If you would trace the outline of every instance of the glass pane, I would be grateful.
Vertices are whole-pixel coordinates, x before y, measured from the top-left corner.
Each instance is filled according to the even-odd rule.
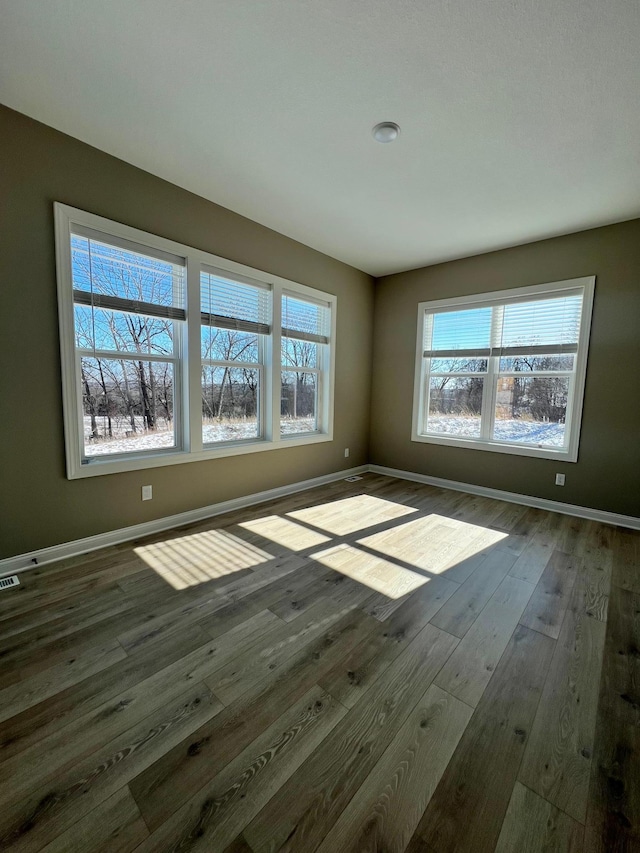
[[[259,410],[260,374],[259,369],[232,368],[204,365],[202,371],[203,444],[259,438],[260,433],[258,414]]]
[[[567,295],[558,297],[506,305],[504,309],[502,336],[502,346],[551,345],[565,343],[576,343],[578,339],[581,315],[582,299],[581,295]]]
[[[487,368],[487,359],[477,358],[431,358],[431,373],[452,373],[459,372],[482,373],[486,372]]]
[[[145,353],[157,355],[174,355],[174,321],[123,312],[98,309],[92,310],[91,306],[74,305],[76,346],[85,349],[94,349]]]
[[[305,367],[318,367],[318,350],[319,344],[285,337],[282,337],[282,362],[283,366]]]
[[[509,372],[515,371],[520,372],[547,371],[569,371],[573,370],[574,362],[574,355],[522,355],[511,357],[500,357],[500,371]]]
[[[566,417],[569,386],[569,379],[565,377],[542,377],[502,377],[497,380],[495,423],[493,438],[498,441],[515,442],[555,447],[563,447],[565,442]]]
[[[207,326],[201,326],[201,354],[203,359],[223,361],[240,361],[254,363],[259,362],[258,347],[258,338],[263,337],[250,333]]]
[[[425,340],[426,347],[432,349],[468,349],[489,348],[490,342],[492,311],[491,307],[484,307],[459,311],[444,311],[433,315],[433,335],[431,344]]]
[[[281,435],[312,432],[317,430],[317,374],[294,371],[282,371],[281,403]]]
[[[429,380],[429,404],[427,420],[427,432],[465,437],[480,437],[480,422],[484,379],[480,377],[466,378],[434,377]]]
[[[73,286],[75,289],[151,303],[164,306],[184,307],[184,266],[165,261],[146,255],[142,252],[129,251],[100,241],[72,234],[71,245]]]
[[[84,456],[91,457],[125,453],[136,453],[176,446],[175,422],[173,414],[174,370],[172,363],[88,358],[81,358],[81,377],[83,401],[83,426]]]

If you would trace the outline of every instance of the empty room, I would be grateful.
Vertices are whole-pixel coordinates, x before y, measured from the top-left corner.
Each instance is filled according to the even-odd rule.
[[[0,850],[14,853],[631,853],[640,849],[640,8],[628,0],[429,0],[181,0],[0,0],[0,374]]]

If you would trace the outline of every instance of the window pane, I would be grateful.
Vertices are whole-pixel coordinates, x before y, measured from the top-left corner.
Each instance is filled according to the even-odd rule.
[[[282,371],[281,403],[281,435],[312,432],[317,430],[317,374],[294,371]]]
[[[487,368],[487,359],[477,358],[431,358],[431,373],[454,373],[459,372],[482,373],[486,372]]]
[[[318,344],[291,338],[282,337],[282,366],[307,367],[318,367]]]
[[[502,377],[497,380],[495,423],[493,438],[498,441],[517,442],[554,447],[563,447],[565,442],[565,426],[569,381],[568,377]]]
[[[83,422],[84,456],[89,457],[172,448],[176,445],[173,405],[174,386],[173,363],[108,359],[83,358],[81,360],[81,377],[83,401]]]
[[[94,239],[76,235],[71,236],[72,273],[74,289],[86,291],[167,306],[184,308],[184,267],[146,255],[142,252],[129,251]]]
[[[492,309],[487,307],[457,311],[444,311],[433,315],[433,336],[430,346],[429,341],[425,341],[426,348],[435,349],[469,349],[488,348],[490,344]]]
[[[547,371],[572,371],[574,364],[574,355],[537,355],[533,356],[523,355],[511,357],[500,357],[500,371],[509,372],[515,371],[520,372]]]
[[[80,348],[147,353],[157,355],[174,355],[174,321],[149,317],[138,314],[100,309],[93,309],[89,306],[74,305],[76,346]]]
[[[467,378],[435,377],[430,379],[427,432],[468,437],[480,437],[480,420],[484,380],[480,377]]]
[[[259,362],[258,351],[258,335],[250,333],[207,326],[201,326],[201,353],[203,359],[222,361],[238,361],[254,363]]]
[[[260,436],[258,413],[259,409],[259,387],[260,373],[259,369],[232,368],[203,365],[202,372],[203,443],[208,444],[238,440],[254,439]]]

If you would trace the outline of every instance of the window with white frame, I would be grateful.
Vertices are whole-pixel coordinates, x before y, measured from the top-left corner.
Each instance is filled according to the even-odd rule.
[[[271,332],[271,291],[266,285],[246,279],[232,278],[223,272],[205,268],[201,272],[202,368],[202,437],[204,446],[229,441],[248,441],[264,438],[264,422],[263,403],[265,383],[264,368],[268,358],[268,348]]]
[[[158,251],[145,250],[127,241],[108,238],[99,232],[78,226],[70,235],[72,289],[77,376],[82,397],[81,454],[87,459],[142,450],[176,449],[182,442],[182,421],[180,407],[174,410],[174,393],[180,384],[180,369],[185,312],[185,264],[183,258]]]
[[[314,442],[332,440],[335,317],[336,297],[57,203],[55,213],[64,411],[68,477],[74,478]]]
[[[594,284],[593,277],[419,304],[412,440],[576,461],[577,457]]]
[[[331,311],[329,303],[313,301],[288,292],[282,295],[281,384],[282,391],[280,428],[283,435],[316,431],[321,425],[322,412],[319,406],[323,392],[322,385],[329,353]]]

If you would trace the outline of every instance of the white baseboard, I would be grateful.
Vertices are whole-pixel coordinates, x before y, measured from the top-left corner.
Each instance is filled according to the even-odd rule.
[[[349,476],[370,472],[431,485],[438,487],[497,499],[633,529],[640,530],[640,518],[622,515],[601,510],[465,483],[377,465],[369,464],[344,470],[203,507],[182,513],[103,533],[0,560],[0,577],[29,569],[60,559],[74,556],[196,522],[218,515],[265,502],[343,479]]]
[[[438,487],[501,500],[538,508],[618,526],[640,530],[640,518],[613,513],[602,510],[559,502],[552,500],[454,481],[417,473],[370,464],[367,469],[371,472],[430,485]]]
[[[118,544],[209,518],[218,515],[275,499],[343,479],[347,477],[368,472],[368,465],[362,465],[329,474],[237,498],[174,515],[37,550],[31,552],[0,560],[0,576],[30,569],[61,559],[82,554],[108,546]]]

